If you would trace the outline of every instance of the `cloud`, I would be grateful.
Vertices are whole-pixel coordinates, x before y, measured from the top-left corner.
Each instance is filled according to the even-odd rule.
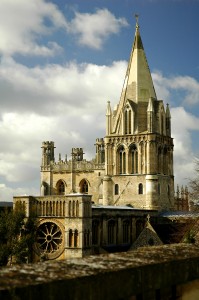
[[[55,40],[55,34],[60,31],[65,34],[65,38],[75,38],[79,45],[89,47],[95,50],[101,49],[106,41],[111,35],[118,34],[122,28],[128,26],[126,18],[117,18],[107,9],[98,9],[93,13],[81,13],[75,10],[73,18],[69,21],[55,4],[48,1],[40,0],[29,1],[25,0],[0,0],[0,56],[0,80],[1,100],[0,123],[0,138],[1,142],[0,153],[0,200],[12,200],[12,195],[27,194],[39,194],[39,175],[41,160],[41,142],[47,140],[55,140],[56,152],[56,160],[60,151],[63,159],[66,153],[70,159],[71,147],[84,147],[85,157],[89,159],[93,158],[95,154],[94,144],[97,137],[103,137],[105,133],[105,118],[106,104],[109,99],[113,108],[118,103],[126,70],[127,62],[123,61],[114,62],[109,65],[98,65],[86,63],[68,62],[62,65],[56,64],[39,65],[31,67],[22,64],[17,61],[17,55],[46,57],[55,55],[63,50],[57,37]],[[172,119],[172,137],[174,137],[174,170],[176,183],[186,183],[186,178],[190,178],[193,173],[196,150],[193,144],[193,134],[199,131],[199,118],[188,112],[188,108],[199,103],[199,81],[189,76],[167,76],[155,70],[152,74],[158,98],[170,103]]]
[[[78,115],[86,108],[90,114],[96,109],[96,102],[100,111],[108,99],[112,99],[116,102],[116,92],[120,93],[122,82],[121,78],[125,72],[126,62],[114,62],[109,66],[99,66],[92,64],[78,64],[74,62],[62,66],[53,64],[42,67],[36,67],[30,68],[20,64],[9,58],[2,60],[0,71],[0,78],[1,96],[2,100],[1,112],[13,111],[21,114],[27,112],[46,116],[54,114],[60,114],[70,111],[70,115]],[[113,89],[112,86],[118,87]]]
[[[55,141],[56,151],[56,161],[60,152],[62,155],[63,160],[66,153],[70,159],[71,147],[83,147],[86,153],[85,158],[90,159],[95,156],[95,149],[94,145],[96,137],[103,137],[105,133],[105,120],[106,104],[108,100],[111,100],[113,106],[118,102],[121,90],[127,63],[124,61],[113,62],[110,66],[89,64],[78,64],[74,62],[64,65],[57,65],[53,64],[42,67],[37,66],[32,68],[22,65],[10,58],[4,58],[1,65],[0,72],[0,82],[2,102],[1,101],[0,124],[0,137],[1,141],[0,154],[0,174],[2,182],[6,182],[5,198],[10,194],[13,189],[14,194],[17,190],[12,188],[13,184],[18,185],[23,194],[28,193],[30,186],[39,194],[39,184],[38,180],[39,176],[41,160],[41,145],[42,141],[49,140]],[[29,187],[26,186],[29,181]]]
[[[165,102],[169,102],[171,105],[172,136],[174,139],[174,166],[175,182],[181,184],[187,184],[188,180],[193,176],[195,166],[194,165],[194,159],[198,152],[198,150],[193,142],[193,137],[196,131],[198,135],[199,127],[199,118],[185,109],[184,104],[190,109],[190,104],[194,105],[199,99],[199,84],[194,78],[187,76],[180,76],[164,77],[162,73],[158,71],[154,71],[152,75],[153,77],[155,88],[159,99],[163,99]]]
[[[187,184],[188,180],[193,177],[193,173],[195,168],[194,162],[197,149],[195,149],[192,141],[193,137],[193,131],[199,131],[199,118],[188,112],[182,107],[176,107],[171,109],[172,121],[172,136],[174,139],[174,168],[176,180],[176,183]]]
[[[95,14],[87,13],[83,13],[75,12],[75,17],[70,23],[68,27],[68,31],[73,34],[77,35],[77,39],[79,44],[92,48],[97,49],[101,49],[104,42],[111,34],[118,34],[121,28],[128,25],[128,24],[125,18],[116,18],[111,12],[106,9],[98,9]]]
[[[26,0],[0,0],[0,34],[1,38],[0,49],[0,54],[4,56],[12,56],[17,54],[29,56],[53,56],[63,50],[61,46],[57,42],[53,41],[53,36],[56,31],[61,30],[71,35],[75,36],[79,44],[95,49],[101,49],[104,42],[110,35],[119,33],[121,28],[128,25],[128,24],[125,18],[116,18],[108,9],[99,9],[94,13],[82,13],[75,11],[74,14],[74,18],[70,21],[67,20],[64,15],[55,4],[41,0],[28,1]],[[47,36],[52,38],[52,39],[47,42],[43,38]]]
[[[0,0],[0,37],[1,35],[0,52],[3,55],[12,55],[16,53],[26,55],[37,55],[46,56],[53,55],[62,48],[55,42],[50,42],[45,45],[40,40],[42,36],[49,35],[59,28],[66,28],[67,24],[63,14],[58,10],[57,6],[51,3],[41,0],[28,1],[26,0]]]
[[[26,191],[25,192],[23,187],[14,188],[10,187],[5,184],[0,184],[0,202],[5,201],[12,201],[13,195],[17,196],[34,195],[39,195],[37,189],[26,187]]]
[[[157,91],[158,98],[165,99],[167,98],[169,102],[173,103],[175,106],[176,102],[174,101],[180,101],[180,103],[188,106],[189,105],[195,105],[199,103],[199,83],[196,79],[189,76],[171,76],[167,78],[163,76],[161,72],[157,71],[156,71],[152,74],[156,88],[156,93]],[[171,99],[171,93],[173,96],[173,92],[177,92],[179,93],[174,96],[180,96],[176,98],[182,97],[180,98],[182,99]]]
[[[96,138],[105,136],[105,120],[106,104],[109,99],[113,108],[119,101],[120,94],[127,64],[125,61],[117,61],[109,65],[81,64],[73,62],[64,65],[52,64],[44,66],[29,67],[19,64],[13,59],[3,58],[0,70],[0,84],[2,97],[0,117],[0,137],[1,141],[0,154],[0,168],[1,184],[5,183],[5,189],[0,191],[6,192],[4,200],[11,200],[10,195],[14,193],[31,194],[31,189],[35,194],[39,194],[39,175],[41,160],[41,141],[50,140],[55,141],[56,151],[56,161],[60,152],[63,160],[66,153],[70,159],[71,147],[84,147],[85,158],[90,159],[94,157],[95,153],[94,143]],[[192,157],[194,158],[195,154],[192,143],[192,133],[198,131],[199,125],[199,119],[181,106],[185,99],[181,97],[181,105],[171,106],[172,124],[172,137],[174,137],[174,161],[175,183],[186,183],[186,178],[189,178],[193,171]],[[173,89],[177,91],[181,90],[181,86],[173,83],[179,78],[173,77],[173,81],[157,72],[153,74],[155,88],[158,83],[159,95],[167,102],[167,97],[171,98]],[[189,85],[184,82],[183,89],[187,92],[186,97],[190,92]],[[13,187],[13,184],[19,186],[19,189]]]

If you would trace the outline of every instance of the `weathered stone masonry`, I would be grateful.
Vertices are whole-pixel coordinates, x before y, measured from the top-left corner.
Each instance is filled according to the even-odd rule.
[[[113,254],[87,257],[82,259],[73,259],[62,261],[47,262],[1,269],[0,276],[0,300],[33,300],[37,299],[44,300],[48,299],[53,300],[100,300],[104,299],[113,300],[169,300],[167,299],[195,300],[199,299],[199,248],[192,245],[177,244],[179,245],[161,246],[148,248],[142,248],[138,251],[133,251],[126,253]]]

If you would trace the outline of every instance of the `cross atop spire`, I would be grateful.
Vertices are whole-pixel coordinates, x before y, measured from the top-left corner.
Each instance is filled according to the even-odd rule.
[[[139,15],[137,14],[135,14],[136,24],[136,28],[139,28],[138,19],[139,21]]]

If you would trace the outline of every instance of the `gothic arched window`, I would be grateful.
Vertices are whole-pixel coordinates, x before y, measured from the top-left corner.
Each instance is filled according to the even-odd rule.
[[[139,194],[143,194],[143,184],[141,183],[139,183],[138,188],[138,192]]]
[[[129,173],[133,174],[137,174],[138,172],[138,153],[137,148],[135,144],[133,144],[130,146],[129,153]]]
[[[161,173],[162,171],[162,150],[160,146],[158,149],[158,173]]]
[[[167,174],[168,166],[167,156],[168,156],[167,148],[165,146],[163,154],[163,174]]]
[[[79,203],[77,199],[76,204],[76,217],[79,217]]]
[[[84,178],[82,181],[81,179],[80,186],[80,193],[87,194],[88,192],[88,183]]]
[[[124,134],[131,134],[132,132],[132,115],[131,110],[129,106],[130,105],[127,105],[124,112]]]
[[[119,195],[119,185],[117,184],[115,184],[115,195]]]
[[[130,225],[128,220],[124,220],[123,223],[123,243],[128,243],[129,241]]]
[[[108,223],[108,244],[114,244],[115,242],[115,222],[114,220],[110,220]]]
[[[69,231],[69,247],[72,247],[73,245],[73,233],[71,229]]]
[[[63,180],[59,180],[56,185],[57,193],[59,195],[64,195],[65,193],[65,182],[64,184]]]
[[[97,245],[99,242],[99,221],[95,220],[92,222],[92,243],[93,245]]]
[[[161,134],[164,134],[164,118],[162,113],[161,118]]]
[[[74,247],[77,248],[78,246],[78,230],[75,230],[74,233]]]
[[[123,145],[122,145],[118,148],[119,164],[119,174],[126,174],[126,155],[125,150]]]

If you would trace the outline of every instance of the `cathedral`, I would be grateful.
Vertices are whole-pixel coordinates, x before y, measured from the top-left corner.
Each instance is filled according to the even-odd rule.
[[[61,160],[61,153],[57,162],[54,157],[54,150],[55,146],[53,141],[43,141],[42,146],[41,183],[41,196],[30,196],[14,197],[14,204],[20,201],[24,204],[27,216],[33,216],[38,222],[37,240],[35,244],[34,255],[36,262],[42,258],[49,259],[63,259],[73,257],[80,257],[92,254],[120,251],[126,251],[145,244],[150,245],[162,244],[163,242],[155,229],[158,225],[165,212],[173,212],[176,208],[174,193],[173,152],[174,145],[171,135],[171,118],[169,106],[164,104],[163,100],[158,100],[156,94],[141,37],[138,22],[136,22],[135,36],[125,76],[120,98],[116,107],[112,108],[110,102],[107,103],[106,114],[106,132],[104,138],[97,138],[95,143],[96,151],[95,157],[91,161],[87,161],[84,157],[83,148],[72,148],[71,159]],[[184,191],[181,210],[188,210],[188,192]]]
[[[82,148],[72,148],[72,160],[55,162],[54,157],[54,142],[43,142],[42,147],[43,151],[42,155],[41,178],[41,195],[64,195],[72,192],[77,193],[84,193],[92,195],[92,200],[95,204],[110,205],[131,205],[136,208],[153,209],[173,209],[174,205],[173,149],[173,140],[171,137],[171,119],[169,105],[165,107],[163,101],[157,99],[141,38],[138,23],[136,27],[135,37],[129,61],[119,103],[112,111],[110,103],[108,101],[106,112],[106,133],[105,137],[96,139],[96,157],[91,161],[85,161]]]

